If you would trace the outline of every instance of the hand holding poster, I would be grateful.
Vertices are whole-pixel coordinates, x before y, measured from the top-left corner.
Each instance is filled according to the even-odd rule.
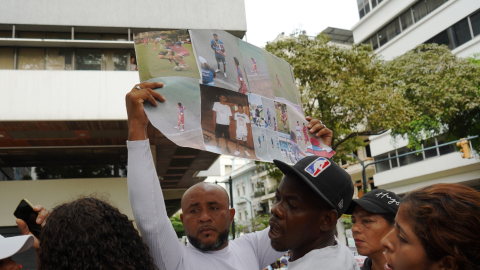
[[[291,67],[287,62],[222,30],[174,30],[158,32],[147,32],[134,34],[135,45],[140,81],[163,82],[165,87],[157,89],[167,100],[157,106],[145,105],[145,112],[154,126],[177,145],[256,160],[269,161],[276,159],[293,164],[308,155],[331,157],[336,153],[319,138],[312,135],[308,130],[308,122],[303,115],[300,98]]]

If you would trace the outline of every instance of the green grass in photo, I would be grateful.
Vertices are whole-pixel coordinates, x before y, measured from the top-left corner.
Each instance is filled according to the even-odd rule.
[[[160,44],[157,44],[157,50],[154,52],[154,42],[150,42],[146,47],[143,43],[135,45],[137,61],[140,77],[140,81],[145,81],[159,77],[171,77],[175,76],[195,78],[200,78],[199,72],[193,51],[192,44],[183,44],[181,45],[190,52],[190,56],[188,56],[183,59],[189,67],[181,71],[174,70],[175,66],[175,63],[169,63],[169,61],[158,57]]]

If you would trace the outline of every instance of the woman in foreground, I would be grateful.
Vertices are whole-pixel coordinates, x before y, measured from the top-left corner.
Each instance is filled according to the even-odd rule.
[[[118,209],[103,201],[92,197],[84,197],[74,201],[62,204],[54,208],[48,216],[43,226],[39,239],[35,239],[34,247],[37,251],[39,269],[45,270],[90,269],[118,270],[123,269],[146,269],[150,270],[157,269],[146,245],[128,217],[120,213]],[[20,220],[16,220],[23,234],[29,234],[28,230],[23,229],[27,226]]]
[[[396,218],[395,228],[381,240],[381,244],[387,250],[383,253],[388,262],[385,266],[385,270],[414,270],[418,269],[473,270],[480,269],[480,193],[471,188],[457,184],[437,184],[419,189],[409,193],[403,198]]]

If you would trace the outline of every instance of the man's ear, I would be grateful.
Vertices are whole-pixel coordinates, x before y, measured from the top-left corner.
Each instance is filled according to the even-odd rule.
[[[230,208],[229,210],[230,214],[230,223],[232,223],[234,219],[235,214],[235,210],[234,208]]]
[[[458,266],[457,266],[455,258],[449,255],[446,256],[439,260],[439,269],[444,270],[458,270]]]
[[[338,214],[336,210],[332,209],[328,209],[330,210],[324,210],[322,214],[323,216],[322,221],[321,219],[320,229],[325,232],[328,231],[329,231],[335,227],[337,223],[338,218]]]
[[[183,214],[184,213],[180,214],[180,219],[183,225]]]

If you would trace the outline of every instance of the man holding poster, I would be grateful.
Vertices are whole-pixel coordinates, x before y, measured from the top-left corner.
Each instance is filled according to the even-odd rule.
[[[128,151],[128,182],[129,196],[136,223],[145,243],[149,246],[151,254],[159,270],[201,269],[222,270],[241,270],[262,269],[283,255],[284,251],[275,251],[270,244],[269,234],[270,228],[254,233],[246,234],[232,241],[228,241],[229,230],[235,214],[235,209],[229,209],[229,197],[225,190],[218,185],[203,182],[190,187],[183,196],[181,204],[183,213],[181,219],[190,242],[186,247],[179,241],[166,212],[164,199],[151,153],[149,141],[146,132],[149,121],[145,113],[143,106],[146,101],[150,102],[153,106],[157,106],[157,100],[163,103],[166,99],[152,89],[162,87],[162,83],[150,83],[146,82],[138,85],[126,97],[129,130]],[[333,133],[321,125],[318,120],[312,120],[309,124],[310,132],[316,132],[327,144],[331,144]]]

